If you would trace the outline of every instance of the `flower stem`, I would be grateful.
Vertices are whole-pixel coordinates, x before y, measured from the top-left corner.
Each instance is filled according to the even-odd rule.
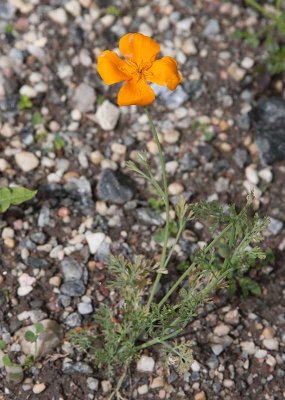
[[[169,236],[170,210],[168,188],[168,183],[166,173],[165,160],[160,142],[159,141],[158,134],[149,111],[145,106],[145,112],[149,121],[151,130],[156,144],[158,149],[162,173],[163,185],[164,196],[163,200],[164,200],[166,216],[166,220],[164,234],[164,240],[162,253],[160,263],[160,270],[164,270],[167,267],[166,258],[167,247]],[[155,295],[159,283],[162,275],[162,273],[158,273],[154,283],[151,290],[147,305],[147,308],[149,308]]]

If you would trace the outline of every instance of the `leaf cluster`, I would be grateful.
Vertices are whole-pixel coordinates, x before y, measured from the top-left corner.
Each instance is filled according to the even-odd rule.
[[[271,8],[272,11],[268,10],[265,5],[260,5],[260,3],[255,0],[246,0],[246,4],[257,11],[267,19],[267,22],[265,26],[257,32],[254,32],[238,30],[234,33],[234,37],[238,39],[243,40],[252,47],[256,48],[263,44],[267,54],[264,60],[256,70],[261,72],[266,69],[271,75],[279,74],[285,71],[285,13],[284,8],[282,11],[282,2],[278,0],[276,2],[275,8]]]
[[[1,188],[0,189],[0,212],[5,212],[10,206],[11,205],[18,205],[33,198],[36,195],[37,191],[28,190],[28,189],[22,187],[18,187],[10,188],[3,187]]]

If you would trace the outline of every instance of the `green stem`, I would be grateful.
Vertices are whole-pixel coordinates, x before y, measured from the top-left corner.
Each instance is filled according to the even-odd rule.
[[[158,149],[160,162],[162,173],[163,184],[164,198],[163,198],[165,206],[166,216],[166,221],[164,235],[164,240],[162,253],[160,261],[160,270],[164,270],[168,264],[165,263],[166,259],[167,246],[169,237],[170,210],[168,188],[168,183],[166,173],[165,160],[161,146],[159,140],[157,131],[155,127],[149,110],[145,107],[145,112],[149,121],[152,133],[156,144]],[[150,295],[148,301],[147,306],[148,310],[152,302],[162,275],[162,273],[158,273],[156,277],[155,281],[152,287]]]
[[[159,303],[158,305],[160,309],[161,308],[171,295],[184,280],[189,274],[194,267],[196,263],[192,263],[188,268],[175,283],[168,291]],[[226,226],[226,227],[203,251],[207,252],[213,248],[216,244],[225,234],[232,227],[232,223]]]
[[[156,338],[152,339],[137,347],[136,349],[139,351],[157,344],[159,344],[163,341],[166,341],[180,334],[184,329],[185,328],[179,328],[172,332],[172,333],[161,338]]]
[[[259,4],[258,4],[256,0],[246,0],[246,4],[250,6],[259,12],[264,16],[274,21],[278,20],[277,19],[275,15],[265,9],[265,7],[264,7]]]

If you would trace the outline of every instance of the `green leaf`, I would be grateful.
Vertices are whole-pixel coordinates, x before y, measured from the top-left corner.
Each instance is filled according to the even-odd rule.
[[[21,95],[18,103],[18,107],[20,110],[31,109],[33,107],[33,103],[32,102],[29,98],[29,97],[25,95]]]
[[[54,141],[54,147],[56,151],[59,151],[63,149],[65,144],[65,142],[63,138],[59,135],[56,135]]]
[[[42,115],[41,116],[40,112],[35,112],[32,117],[32,123],[35,127],[35,125],[39,125],[42,124],[43,120]]]
[[[246,296],[250,293],[256,296],[260,296],[261,294],[261,288],[257,282],[248,277],[243,277],[239,279],[239,282],[243,295]]]
[[[3,350],[6,346],[6,345],[5,341],[1,339],[0,342],[0,350]]]
[[[44,327],[42,323],[36,323],[34,324],[37,335],[38,334],[39,334],[44,331]]]
[[[110,15],[112,15],[116,17],[120,15],[121,13],[120,9],[118,7],[111,5],[107,7],[106,13]]]
[[[5,367],[12,367],[13,365],[13,363],[10,358],[7,354],[5,354],[2,359],[2,361]]]
[[[35,343],[37,340],[37,335],[31,331],[27,331],[24,336],[26,341],[33,343]]]
[[[36,195],[37,191],[33,191],[22,187],[16,187],[14,188],[0,188],[0,212],[4,212],[8,209],[10,205],[17,205],[22,203],[31,199]]]

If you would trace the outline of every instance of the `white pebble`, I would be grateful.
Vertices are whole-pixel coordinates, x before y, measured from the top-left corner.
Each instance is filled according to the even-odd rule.
[[[153,358],[148,356],[143,355],[137,363],[137,370],[141,372],[153,372],[155,364],[155,362]]]

